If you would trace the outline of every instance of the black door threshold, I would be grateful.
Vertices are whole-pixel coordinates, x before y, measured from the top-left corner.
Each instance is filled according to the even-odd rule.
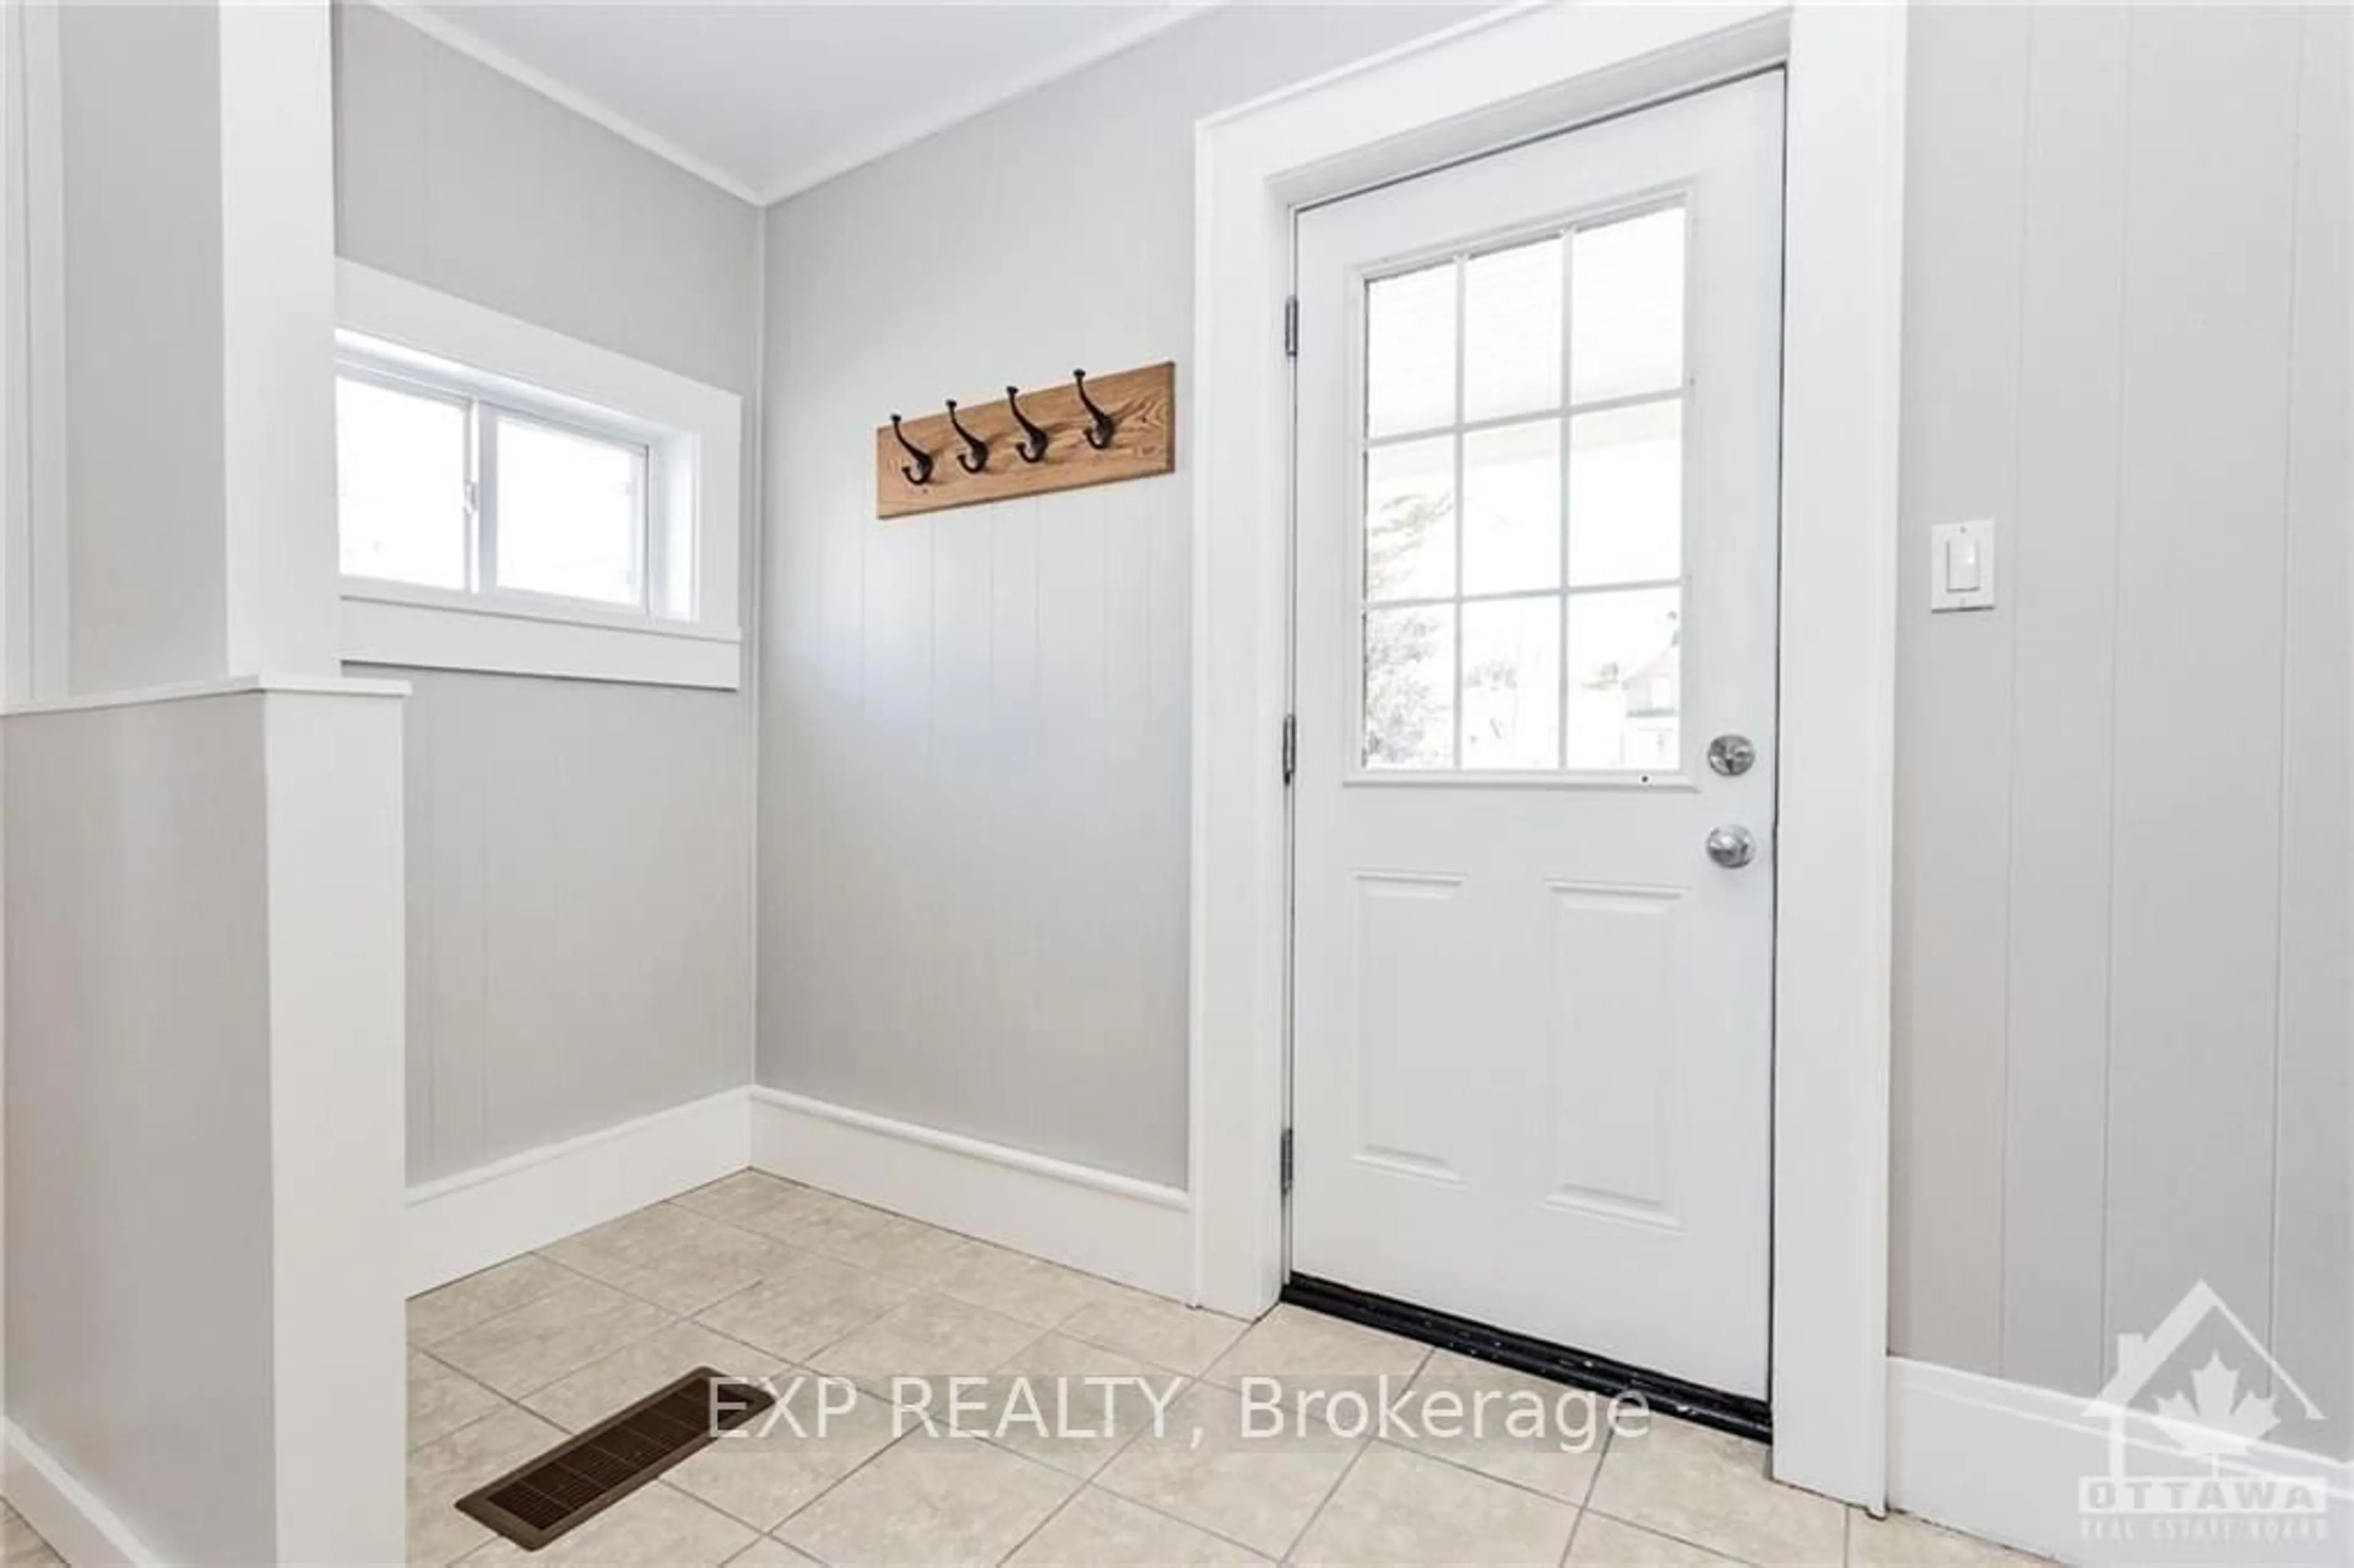
[[[1654,1411],[1759,1442],[1771,1442],[1771,1414],[1767,1403],[1719,1391],[1430,1308],[1296,1273],[1288,1279],[1279,1297],[1283,1301],[1542,1378],[1607,1395],[1639,1394]]]

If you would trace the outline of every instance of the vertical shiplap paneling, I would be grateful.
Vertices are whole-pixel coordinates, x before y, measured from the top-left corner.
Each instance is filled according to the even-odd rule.
[[[2274,1436],[2344,1455],[2354,1443],[2354,1300],[2349,962],[2354,920],[2349,551],[2349,15],[2341,8],[2116,6],[1935,8],[1915,34],[1908,292],[1901,801],[1894,1340],[1897,1350],[2042,1386],[2084,1391],[2109,1371],[2116,1332],[2146,1330],[2193,1279],[2207,1278],[2274,1342],[2331,1416]],[[1918,554],[1953,490],[1999,491],[2007,452],[1985,450],[1988,349],[1967,334],[2016,337],[2015,505],[2001,522],[2003,648],[1975,644],[1915,598]],[[1987,715],[1966,700],[1999,666],[2009,670],[2008,744],[1973,748]],[[1958,837],[2007,862],[1999,902],[1953,869]],[[2022,220],[2015,267],[1998,211],[2023,155]],[[2025,17],[2024,101],[2002,65]],[[2008,844],[1991,832],[1985,790],[2008,791]],[[1991,1049],[2001,1051],[2002,1102],[1984,1100]],[[1987,932],[2007,922],[2001,969],[1987,964]],[[1999,1201],[1979,1191],[1999,1150]],[[1977,988],[2001,992],[1989,1018]],[[1981,458],[1998,471],[1956,479]]]
[[[960,397],[1173,357],[1189,376],[1193,132],[1201,116],[1461,20],[1459,8],[1355,5],[1231,6],[780,204],[768,214],[769,583],[818,632],[770,617],[765,632],[760,854],[769,918],[761,928],[761,1083],[1166,1183],[1185,1179],[1189,664],[1187,495],[1192,455],[1181,416],[1176,474],[885,524],[873,517],[871,431],[891,408],[918,413]],[[929,760],[905,781],[875,766],[875,741],[920,704],[928,710]],[[912,948],[898,938],[902,906],[875,886],[907,861],[917,866],[925,926]],[[901,592],[897,535],[931,538],[929,603]],[[977,711],[973,639],[987,617],[986,711]],[[899,657],[908,615],[929,643],[928,665]]]
[[[478,693],[463,683],[420,675],[406,706],[408,730],[429,736],[426,754],[405,756],[409,834],[426,832],[422,878],[409,886],[412,911],[422,908],[432,935],[429,948],[410,950],[410,987],[425,1002],[410,1012],[408,1028],[412,1072],[421,1065],[431,1080],[431,1120],[424,1129],[411,1128],[411,1181],[445,1174],[493,1156],[485,1100],[491,1033],[486,881],[489,853],[487,822],[493,770]]]
[[[439,1075],[431,1050],[425,1044],[434,1038],[436,995],[431,978],[443,970],[437,959],[440,911],[431,878],[440,835],[433,793],[417,787],[420,779],[432,776],[437,747],[431,715],[413,703],[404,705],[403,765],[404,779],[403,823],[406,949],[404,1010],[407,1031],[405,1120],[406,1171],[415,1172],[430,1167],[439,1124],[436,1108]]]
[[[1913,635],[1898,673],[1893,1139],[1907,1152],[1894,1171],[1892,1300],[1893,1334],[1907,1353],[1976,1367],[1999,1363],[2002,1311],[2003,1062],[2012,620],[2007,613],[1926,616],[1927,532],[1935,522],[2011,515],[2016,485],[2021,216],[2028,26],[2025,10],[1927,7],[1914,16],[1909,124],[1900,611]]]
[[[943,1053],[938,1064],[943,1104],[963,1103],[984,1089],[989,1053],[975,1048],[976,1022],[966,1001],[990,984],[1007,878],[1015,869],[1000,863],[988,791],[977,786],[988,777],[993,753],[994,530],[981,517],[977,526],[938,526],[932,544],[933,699],[927,812],[938,833],[928,863],[929,970],[925,983],[915,987],[914,1038],[959,1042],[961,1048]]]
[[[2115,755],[2107,1330],[2147,1332],[2201,1277],[2252,1323],[2270,1320],[2280,897],[2282,612],[2292,194],[2299,37],[2296,14],[2264,7],[2139,7],[2134,13],[2131,46]]]
[[[1150,837],[1151,884],[1191,891],[1191,673],[1193,649],[1191,556],[1193,535],[1186,495],[1174,488],[1159,499],[1151,516],[1149,606],[1152,629],[1148,725],[1153,755],[1148,789],[1158,825]],[[1180,961],[1154,963],[1140,1000],[1141,1016],[1158,1021],[1175,1046],[1141,1061],[1135,1094],[1176,1106],[1189,1106],[1188,1054],[1189,1005],[1189,896],[1141,903],[1147,933],[1144,950],[1156,955],[1177,955]],[[1182,1185],[1187,1173],[1181,1161],[1172,1172]],[[1185,395],[1181,366],[1180,397]]]
[[[803,539],[823,597],[817,619],[821,650],[809,723],[785,737],[810,767],[814,788],[804,809],[766,820],[762,843],[800,842],[809,850],[811,874],[799,886],[793,931],[806,936],[808,963],[768,975],[786,989],[797,1023],[787,1039],[871,1039],[877,1022],[873,987],[860,983],[875,922],[865,913],[872,891],[855,878],[864,847],[860,826],[872,813],[862,803],[866,758],[858,734],[864,713],[864,529],[854,493],[845,482],[809,514],[787,511],[784,524]],[[808,452],[791,460],[799,472],[809,465]]]
[[[2019,329],[2018,503],[2000,537],[2004,609],[2012,624],[2012,723],[2002,1266],[2002,1376],[2088,1394],[2101,1383],[2106,1351],[2102,1314],[2108,1019],[2109,822],[2117,521],[2117,458],[2129,12],[2120,7],[2042,6],[2031,13],[2026,111],[2027,159]]]
[[[547,796],[557,769],[547,747],[557,735],[546,705],[560,698],[560,688],[551,687],[493,722],[495,697],[488,686],[467,694],[480,714],[478,738],[487,758],[481,881],[483,906],[484,1050],[480,1056],[484,1121],[520,1149],[556,1140],[563,1109],[544,1089],[553,1041],[571,1035],[572,987],[548,991],[552,948],[562,940],[555,918],[565,904],[555,885],[568,874],[556,820],[567,802]],[[571,1039],[576,1062],[570,1081],[592,1088],[599,1084],[598,1041]],[[420,699],[434,702],[440,692],[420,685]],[[464,683],[444,677],[435,688]]]
[[[1129,1004],[1115,991],[1115,928],[1104,901],[1135,892],[1112,887],[1106,864],[1118,852],[1127,804],[1107,799],[1104,747],[1111,681],[1106,586],[1114,546],[1105,528],[1111,505],[1142,501],[1121,492],[1165,483],[1156,479],[1124,487],[1064,493],[1038,502],[1036,741],[1031,809],[1042,812],[1047,851],[1034,875],[1040,879],[1038,998],[1032,1050],[1057,1084],[1054,1098],[1004,1113],[1027,1122],[1046,1116],[1067,1120],[1058,1131],[1078,1160],[1110,1165],[1100,1091],[1106,1077],[1104,1044]],[[1030,1137],[1049,1129],[1034,1121]]]
[[[411,670],[408,678],[407,776],[409,921],[410,1180],[419,1182],[675,1105],[742,1081],[750,1032],[750,934],[742,917],[752,874],[742,839],[750,787],[748,749],[736,697],[727,694]]]
[[[2349,769],[2349,729],[2354,729],[2354,641],[2348,630],[2354,589],[2349,541],[2354,401],[2348,387],[2354,349],[2348,289],[2354,269],[2349,207],[2354,182],[2349,128],[2354,128],[2354,14],[2330,5],[2303,13],[2296,204],[2285,638],[2281,1011],[2272,1347],[2286,1371],[2323,1409],[2321,1423],[2307,1423],[2297,1401],[2275,1399],[2286,1424],[2276,1437],[2344,1457],[2354,1456],[2354,995],[2349,995],[2349,956],[2354,956],[2354,769]]]
[[[408,710],[410,1178],[420,1181],[681,1103],[745,1078],[751,1045],[752,696],[423,671],[388,671],[415,682]],[[750,207],[374,7],[336,7],[338,254],[747,396],[758,392],[760,215]]]
[[[1106,676],[1101,769],[1105,799],[1116,804],[1097,873],[1099,917],[1107,927],[1110,959],[1104,980],[1107,997],[1139,999],[1137,1029],[1148,1044],[1147,1061],[1183,1056],[1182,1009],[1150,1006],[1157,976],[1171,969],[1156,942],[1155,900],[1138,896],[1138,890],[1159,886],[1157,842],[1188,832],[1183,821],[1172,822],[1156,810],[1155,775],[1167,758],[1154,745],[1151,692],[1153,565],[1151,539],[1172,487],[1160,484],[1129,507],[1105,507],[1104,649]],[[1134,1157],[1117,1130],[1131,1121],[1140,1095],[1164,1092],[1161,1083],[1140,1089],[1130,1074],[1114,1075],[1097,1069],[1091,1074],[1085,1112],[1106,1131],[1094,1162],[1106,1165]],[[1116,1016],[1106,1018],[1107,1030],[1121,1027]]]
[[[928,891],[938,821],[929,808],[929,740],[934,702],[932,556],[938,524],[926,517],[906,526],[876,524],[865,535],[862,657],[862,729],[856,748],[864,760],[851,812],[862,857],[855,870],[869,959],[858,972],[872,989],[871,1013],[883,1048],[899,1053],[920,1037],[918,991],[939,982],[928,968]],[[917,1089],[928,1112],[942,1102],[944,1076]]]
[[[1045,874],[1051,862],[1049,838],[1061,829],[1040,807],[1034,781],[1040,744],[1040,499],[994,506],[985,524],[991,543],[991,713],[1000,760],[976,780],[991,820],[991,889],[996,909],[991,934],[992,972],[976,996],[977,1051],[985,1065],[1023,1060],[1030,1054],[1051,977],[1044,913],[1055,895]]]
[[[758,499],[754,511],[758,574],[757,615],[747,624],[757,633],[756,805],[757,906],[755,985],[756,1040],[783,1033],[793,992],[801,982],[801,965],[788,966],[775,958],[795,946],[786,933],[801,931],[822,847],[818,835],[784,832],[792,817],[817,810],[821,750],[798,742],[826,706],[818,694],[827,675],[822,556],[810,528],[791,526],[769,506],[765,471],[744,493]],[[780,364],[790,351],[791,324],[785,312],[763,303],[763,365]],[[759,408],[761,468],[790,459],[776,404],[764,397]],[[761,253],[790,265],[790,235],[764,217]]]

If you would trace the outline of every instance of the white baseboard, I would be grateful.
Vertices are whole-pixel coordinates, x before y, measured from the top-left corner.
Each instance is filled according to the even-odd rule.
[[[417,1294],[746,1168],[750,1151],[746,1090],[734,1089],[565,1141],[545,1146],[408,1190],[408,1289]]]
[[[72,1568],[156,1563],[160,1560],[139,1542],[122,1520],[12,1422],[5,1424],[5,1480],[0,1481],[7,1501]]]
[[[751,1163],[755,1168],[1161,1295],[1190,1300],[1192,1287],[1192,1232],[1189,1199],[1183,1191],[757,1086],[751,1095]]]
[[[2112,1425],[2081,1397],[1893,1356],[1889,1362],[1889,1497],[1893,1506],[1986,1539],[2073,1563],[2121,1564],[2219,1559],[2267,1563],[2344,1560],[2354,1537],[2354,1465],[2264,1442],[2222,1466],[2222,1475],[2288,1477],[2308,1480],[2330,1495],[2324,1539],[2317,1543],[2284,1542],[2266,1547],[2152,1535],[2152,1521],[2133,1521],[2131,1537],[2080,1512],[2079,1478],[2113,1475]],[[2207,1477],[2211,1467],[2187,1455],[2146,1413],[2126,1411],[2122,1430],[2125,1473],[2137,1477]]]

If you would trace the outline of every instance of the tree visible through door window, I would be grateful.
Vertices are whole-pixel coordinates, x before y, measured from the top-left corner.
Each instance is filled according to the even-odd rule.
[[[1362,629],[1363,766],[1376,770],[1645,770],[1674,768],[1681,759],[1686,212],[1679,203],[1374,278],[1366,288]]]

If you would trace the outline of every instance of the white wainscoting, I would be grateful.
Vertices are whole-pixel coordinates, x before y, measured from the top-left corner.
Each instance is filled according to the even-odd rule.
[[[1188,1196],[1180,1190],[758,1086],[751,1090],[751,1163],[755,1168],[1168,1297],[1192,1298],[1192,1227]]]
[[[543,1246],[557,1239],[743,1170],[748,1162],[747,1090],[734,1089],[409,1189],[408,1288],[413,1295]]]
[[[74,1568],[110,1568],[118,1564],[148,1564],[161,1561],[141,1542],[104,1502],[88,1490],[48,1453],[11,1422],[5,1425],[5,1491],[7,1502]]]
[[[2079,1478],[2111,1474],[2111,1424],[2078,1396],[1893,1356],[1889,1361],[1889,1500],[1893,1506],[1970,1533],[2068,1563],[2105,1565],[2144,1563],[2168,1548],[2144,1532],[2139,1540],[2107,1540],[2086,1531],[2079,1509]],[[2332,1492],[2327,1536],[2312,1549],[2322,1560],[2344,1552],[2354,1530],[2354,1465],[2261,1442],[2243,1457],[2223,1462],[2222,1474],[2305,1478]],[[2137,1477],[2205,1476],[2210,1467],[2186,1454],[2147,1413],[2126,1411],[2122,1428],[2126,1472]],[[2260,1561],[2294,1560],[2219,1542],[2211,1554],[2227,1558],[2256,1552]]]

